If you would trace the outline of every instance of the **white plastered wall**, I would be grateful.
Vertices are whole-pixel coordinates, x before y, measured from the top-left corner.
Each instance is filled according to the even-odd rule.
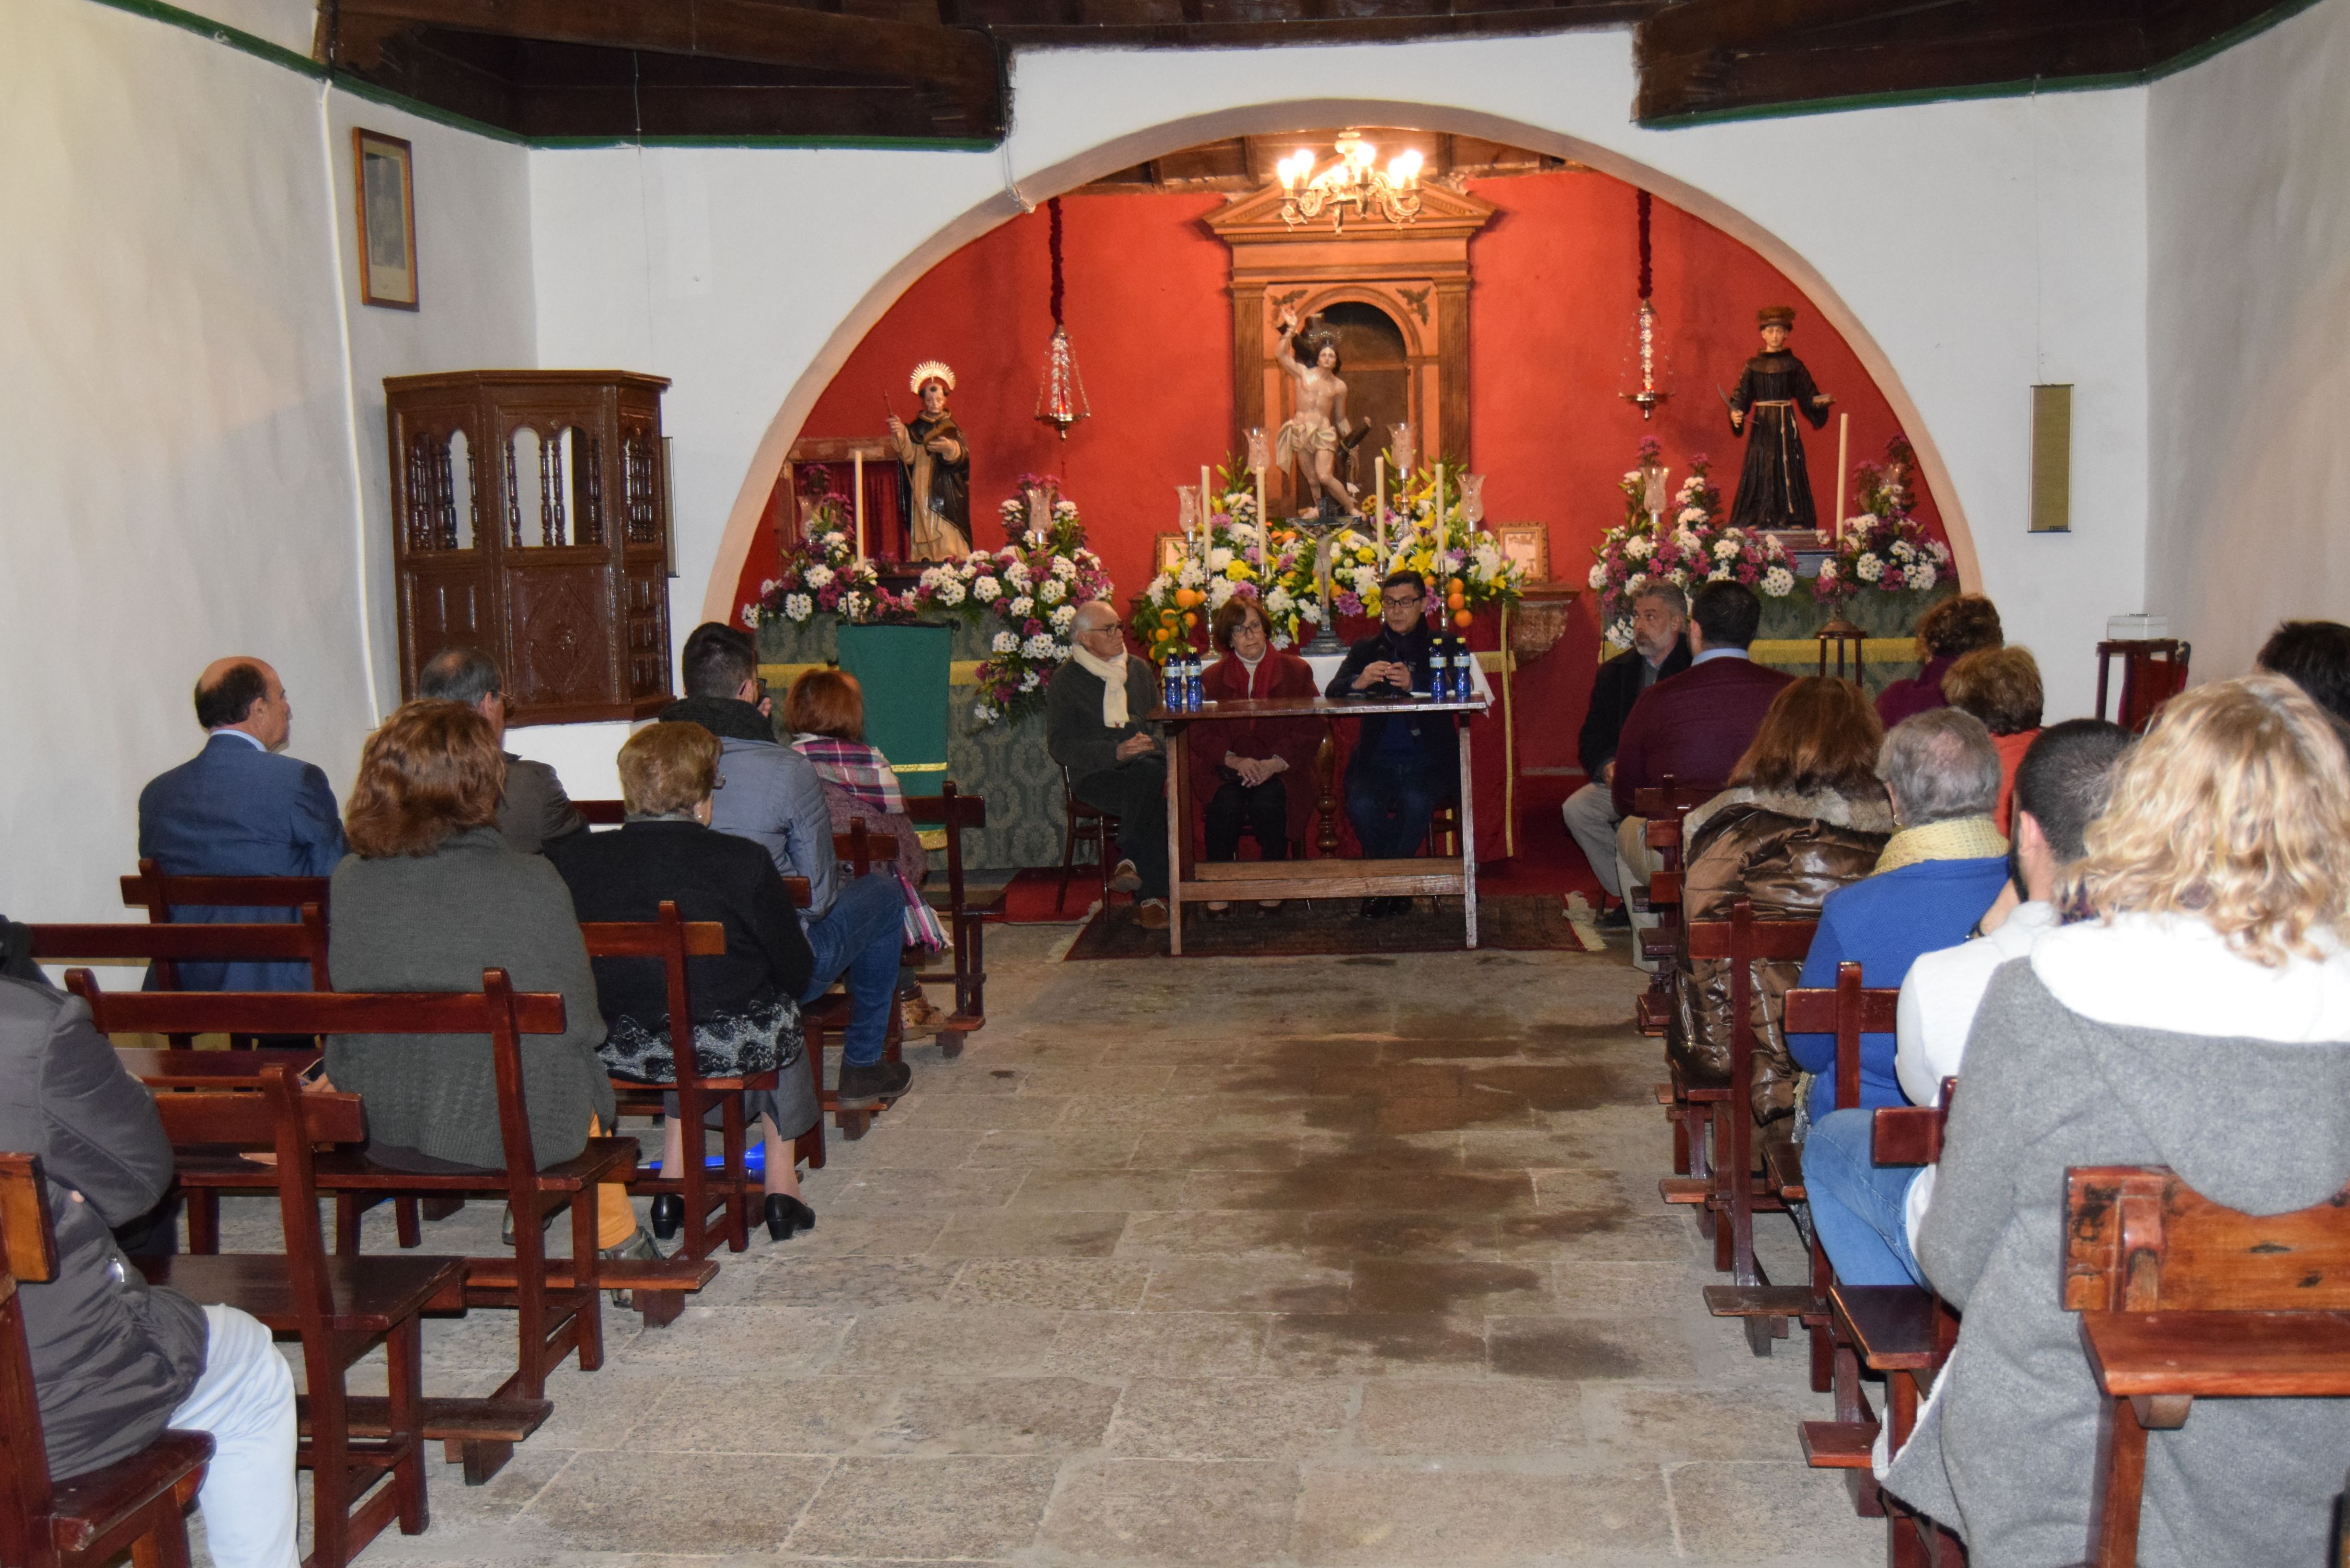
[[[0,909],[19,919],[119,919],[112,877],[132,867],[140,787],[200,745],[188,692],[202,666],[225,652],[253,653],[278,668],[296,705],[293,753],[322,765],[340,794],[361,741],[394,687],[380,379],[400,371],[534,358],[526,152],[328,92],[308,77],[190,32],[83,0],[10,0],[0,11],[0,658],[15,676],[0,691]],[[415,141],[423,313],[388,312],[355,304],[348,128],[353,119]],[[236,21],[301,35],[298,8],[255,0]]]
[[[664,421],[676,437],[681,635],[701,593],[702,614],[723,613],[760,505],[806,410],[872,321],[930,265],[1016,209],[1009,186],[1032,202],[1147,156],[1214,137],[1357,120],[1482,132],[1578,158],[1655,190],[1760,248],[1850,336],[1905,414],[1955,527],[1969,576],[1999,600],[2012,637],[2041,653],[2054,714],[2086,711],[2093,683],[2090,649],[2109,614],[2143,607],[2147,504],[2146,89],[1953,102],[1651,132],[1628,122],[1634,83],[1628,33],[1384,47],[1202,52],[1050,51],[1017,58],[1013,135],[1002,152],[538,151],[533,171],[539,348],[548,365],[626,364],[674,378]],[[2029,386],[2039,380],[2076,384],[2076,504],[2069,536],[2027,535]],[[1300,83],[1343,87],[1344,95],[1301,99]],[[1692,397],[1714,372],[1685,367]]]
[[[2281,618],[2350,619],[2350,0],[2327,0],[2222,55],[2153,86],[2148,114],[2152,528],[2149,550],[2150,607],[2169,614],[2173,634],[2191,639],[2198,680],[2242,674],[2269,629]]]

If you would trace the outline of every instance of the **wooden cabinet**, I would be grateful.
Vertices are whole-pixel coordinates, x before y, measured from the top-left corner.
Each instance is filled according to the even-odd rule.
[[[510,722],[520,724],[647,717],[672,701],[667,583],[670,526],[660,407],[666,379],[615,371],[482,370],[386,379],[401,697],[413,696],[418,669],[445,646],[466,643],[489,654],[504,670]]]

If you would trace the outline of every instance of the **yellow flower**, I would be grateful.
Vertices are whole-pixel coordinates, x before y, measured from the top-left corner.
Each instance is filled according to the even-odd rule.
[[[1253,569],[1244,560],[1236,559],[1232,562],[1223,574],[1228,580],[1237,583],[1253,579],[1254,573]]]
[[[1374,552],[1370,546],[1359,546],[1356,552],[1357,560],[1363,564],[1372,564],[1375,558]]]

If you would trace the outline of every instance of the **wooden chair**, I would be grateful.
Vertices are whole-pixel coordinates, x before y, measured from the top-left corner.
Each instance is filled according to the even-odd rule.
[[[1064,788],[1065,822],[1064,854],[1059,888],[1055,905],[1056,912],[1063,911],[1074,869],[1076,851],[1080,841],[1090,836],[1095,843],[1104,903],[1108,899],[1110,877],[1116,864],[1115,847],[1119,827],[1118,817],[1077,798],[1068,769],[1064,764],[1059,770]]]
[[[188,961],[255,961],[305,962],[310,967],[313,992],[332,990],[328,962],[328,930],[322,907],[315,902],[301,905],[297,924],[261,923],[180,924],[134,923],[37,924],[30,926],[29,957],[49,963],[124,961],[145,961],[151,966],[158,989],[178,990],[176,963]]]
[[[2186,688],[2191,655],[2191,645],[2179,639],[2100,641],[2097,646],[2098,670],[2095,715],[2101,720],[2106,717],[2111,660],[2117,657],[2124,660],[2117,723],[2134,734],[2143,733],[2163,704]]]
[[[822,1088],[821,1064],[825,1036],[829,1029],[846,1029],[853,1012],[853,1002],[845,981],[800,1011],[806,1050],[817,1074],[820,1107],[834,1117],[836,1127],[851,1141],[861,1139],[876,1114],[886,1106],[841,1109],[837,1092]],[[897,852],[895,836],[872,835],[864,829],[862,818],[851,818],[851,833],[835,836],[835,855],[850,863],[857,876],[864,876],[877,864],[893,863]],[[901,1059],[903,1036],[902,1012],[892,999],[885,1027],[884,1060],[894,1062]],[[797,908],[809,908],[812,894],[805,878],[786,877],[784,881]]]
[[[638,1155],[633,1137],[590,1137],[579,1156],[540,1170],[532,1149],[520,1055],[521,1035],[561,1033],[565,1026],[564,1002],[557,993],[515,993],[504,970],[489,969],[481,992],[370,994],[98,992],[86,970],[69,973],[68,986],[88,1002],[97,1027],[107,1033],[246,1032],[265,1033],[487,1034],[491,1042],[505,1169],[429,1175],[377,1165],[361,1151],[337,1151],[315,1158],[318,1189],[335,1194],[504,1197],[514,1216],[515,1255],[467,1259],[463,1305],[514,1308],[518,1315],[518,1368],[490,1398],[543,1404],[546,1376],[574,1353],[582,1370],[595,1370],[602,1361],[601,1290],[629,1289],[651,1323],[675,1316],[676,1293],[697,1289],[718,1272],[715,1262],[689,1260],[608,1262],[599,1258],[593,1192],[599,1183],[624,1181]],[[177,1172],[183,1189],[255,1193],[276,1189],[276,1172],[233,1155],[182,1158]],[[469,1485],[485,1480],[504,1464],[519,1437],[510,1427],[437,1432],[428,1426],[426,1437],[443,1437],[463,1454]],[[150,1081],[184,1071],[182,1058],[205,1053],[120,1051],[132,1074]],[[567,1205],[572,1220],[571,1257],[550,1260],[546,1254],[541,1218]],[[338,1235],[338,1256],[348,1256],[357,1236]]]
[[[111,1465],[62,1480],[51,1479],[18,1286],[53,1281],[57,1266],[56,1238],[40,1161],[30,1153],[0,1153],[0,1561],[25,1568],[100,1568],[130,1552],[137,1568],[190,1568],[184,1514],[194,1499],[214,1445],[207,1433],[167,1430],[143,1450]]]
[[[226,1303],[252,1314],[274,1333],[299,1334],[306,1373],[297,1463],[313,1473],[315,1568],[342,1568],[396,1518],[403,1534],[421,1534],[429,1521],[423,1459],[421,1313],[434,1301],[462,1299],[465,1265],[460,1259],[414,1256],[328,1258],[320,1229],[313,1146],[364,1143],[365,1121],[357,1095],[301,1092],[288,1065],[271,1063],[257,1073],[258,1094],[244,1086],[157,1095],[157,1106],[165,1132],[178,1150],[263,1147],[274,1150],[285,1252],[281,1254],[192,1254],[139,1260],[149,1280],[201,1302]],[[346,1388],[349,1367],[380,1344],[385,1348],[389,1394],[358,1411]]]
[[[986,804],[983,796],[963,795],[950,779],[938,796],[906,797],[907,817],[917,826],[944,828],[948,882],[945,909],[952,947],[951,971],[923,971],[916,977],[924,983],[953,983],[956,999],[955,1011],[937,1043],[949,1060],[962,1054],[963,1035],[985,1026],[983,934],[987,921],[1003,918],[1006,895],[1002,891],[983,906],[971,903],[966,891],[962,840],[963,831],[983,829],[986,824]]]
[[[2093,1516],[2092,1568],[2132,1568],[2135,1563],[2149,1430],[2177,1429],[2189,1418],[2197,1397],[2350,1397],[2350,1189],[2306,1210],[2259,1218],[2212,1203],[2164,1167],[2084,1167],[2067,1171],[2064,1305],[2079,1314],[2089,1362],[2109,1403],[2098,1459],[2098,1505]]]
[[[653,922],[583,922],[581,928],[590,959],[635,958],[660,961],[663,966],[675,1075],[674,1085],[651,1085],[614,1076],[611,1082],[620,1114],[663,1115],[663,1096],[676,1093],[685,1150],[682,1171],[670,1174],[652,1165],[634,1163],[628,1185],[633,1195],[679,1195],[684,1209],[682,1255],[698,1260],[709,1255],[722,1238],[732,1252],[747,1250],[750,1199],[761,1187],[746,1169],[747,1129],[742,1096],[745,1091],[775,1089],[779,1079],[776,1068],[736,1077],[705,1077],[701,1073],[694,1044],[688,958],[719,956],[725,949],[724,927],[717,922],[684,922],[671,900],[662,900]],[[721,1114],[722,1166],[714,1182],[708,1169],[702,1129],[713,1105]],[[821,1075],[811,1052],[809,1071],[821,1097]],[[819,1120],[813,1166],[824,1164]],[[713,1229],[709,1217],[723,1210],[724,1223]]]
[[[1753,1216],[1757,1211],[1783,1210],[1785,1204],[1755,1167],[1757,1125],[1752,1116],[1754,964],[1763,961],[1800,961],[1807,955],[1817,924],[1816,920],[1758,920],[1748,898],[1734,902],[1730,919],[1686,922],[1684,941],[1690,959],[1726,961],[1731,982],[1731,1073],[1714,1116],[1711,1178],[1665,1179],[1659,1190],[1669,1202],[1703,1202],[1711,1212],[1716,1269],[1731,1272],[1739,1286],[1768,1285],[1753,1254]],[[1769,1338],[1784,1334],[1784,1319],[1767,1315],[1749,1323],[1750,1342],[1758,1355],[1769,1354]]]

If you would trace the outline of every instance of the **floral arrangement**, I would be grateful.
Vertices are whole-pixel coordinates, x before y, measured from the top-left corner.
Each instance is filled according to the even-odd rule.
[[[827,495],[813,510],[806,535],[784,558],[782,576],[762,582],[759,604],[745,608],[743,619],[754,628],[766,620],[782,618],[798,625],[821,611],[855,623],[903,612],[902,601],[883,587],[873,562],[858,560],[844,498]]]
[[[1131,626],[1156,656],[1193,634],[1233,596],[1260,598],[1276,647],[1288,648],[1306,639],[1324,619],[1313,537],[1275,523],[1261,552],[1252,475],[1236,456],[1219,469],[1207,527],[1194,535],[1178,569],[1159,574],[1134,603]],[[1386,552],[1377,543],[1376,499],[1366,499],[1360,525],[1336,530],[1331,537],[1332,597],[1338,618],[1377,616],[1380,609],[1379,581],[1388,571],[1406,566],[1451,584],[1444,606],[1464,627],[1477,608],[1519,597],[1523,570],[1503,555],[1495,535],[1472,529],[1459,511],[1457,496],[1448,496],[1449,545],[1440,554],[1434,532],[1434,474],[1431,469],[1390,494]]]
[[[1813,591],[1820,600],[1833,602],[1853,596],[1870,587],[1884,592],[1923,591],[1934,587],[1949,566],[1950,556],[1947,546],[1930,538],[1911,514],[1910,480],[1916,455],[1905,438],[1898,433],[1888,441],[1884,462],[1858,464],[1860,514],[1840,521],[1833,556],[1822,565]]]
[[[989,651],[976,670],[980,694],[972,713],[983,725],[1040,707],[1052,675],[1071,652],[1068,633],[1079,604],[1111,595],[1112,584],[1087,542],[1078,510],[1050,476],[1022,475],[1015,494],[999,508],[1009,542],[1003,548],[926,566],[912,588],[899,596],[881,587],[874,563],[858,564],[833,499],[819,504],[807,536],[785,560],[784,577],[764,584],[755,618],[805,622],[814,614],[831,613],[850,623],[908,618],[915,615],[960,619],[985,635]],[[1034,491],[1047,498],[1048,526],[1034,526],[1027,497]]]
[[[1729,525],[1721,521],[1720,493],[1711,482],[1709,460],[1701,453],[1690,457],[1690,472],[1661,516],[1652,518],[1647,507],[1648,472],[1663,468],[1662,448],[1652,437],[1640,442],[1638,466],[1626,472],[1620,484],[1627,499],[1626,521],[1604,535],[1587,581],[1600,596],[1600,619],[1609,643],[1630,647],[1632,604],[1639,590],[1653,582],[1667,582],[1687,592],[1707,581],[1736,580],[1767,597],[1786,597],[1797,587],[1793,564],[1776,539],[1757,531]]]

